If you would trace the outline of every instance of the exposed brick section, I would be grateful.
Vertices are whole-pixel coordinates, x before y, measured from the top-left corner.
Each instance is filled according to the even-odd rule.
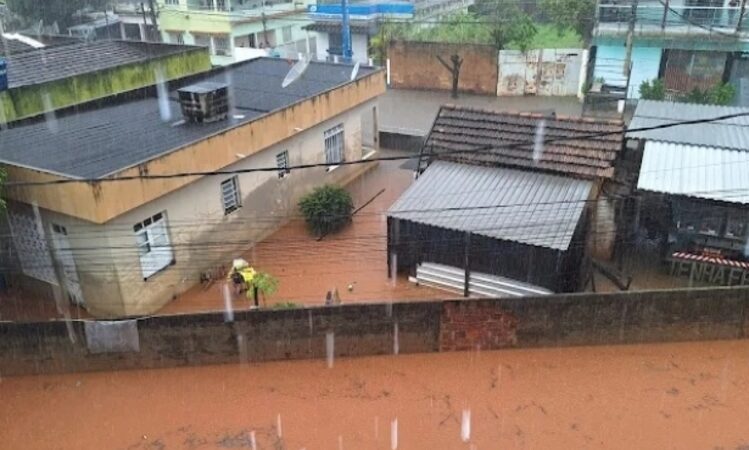
[[[492,303],[464,302],[444,302],[439,345],[440,351],[448,351],[480,349],[497,349],[517,345],[517,332],[518,321],[515,316]]]
[[[432,90],[452,90],[452,75],[440,62],[435,55],[439,55],[449,64],[451,55],[457,54],[463,59],[459,79],[459,90],[463,92],[491,95],[496,95],[498,70],[498,52],[494,47],[487,45],[479,45],[436,43],[394,41],[389,45],[388,56],[390,63],[391,86],[396,88]]]

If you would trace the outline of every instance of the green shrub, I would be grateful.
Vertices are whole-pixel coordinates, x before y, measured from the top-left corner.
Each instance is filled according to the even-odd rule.
[[[695,103],[721,105],[729,105],[732,101],[735,95],[735,87],[726,83],[721,83],[711,87],[704,91],[697,88],[695,88],[685,96],[685,101]]]
[[[640,85],[639,89],[640,97],[647,100],[664,100],[665,96],[665,87],[663,81],[659,79],[649,80],[643,81]]]
[[[317,188],[300,200],[299,207],[311,232],[318,236],[323,236],[330,233],[338,231],[351,221],[353,209],[353,201],[349,193],[344,189],[340,187],[331,185],[327,185]]]

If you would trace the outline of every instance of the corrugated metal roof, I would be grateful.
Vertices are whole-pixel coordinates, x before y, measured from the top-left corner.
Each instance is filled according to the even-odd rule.
[[[660,129],[632,133],[628,132],[627,137],[676,143],[738,149],[749,150],[749,115],[716,122],[678,126]],[[628,129],[634,129],[676,122],[712,118],[732,114],[745,113],[749,114],[749,108],[667,102],[662,101],[640,100]]]
[[[454,230],[467,231],[484,236],[565,251],[569,246],[592,187],[591,181],[522,170],[469,165],[443,161],[437,161],[430,165],[415,183],[409,187],[389,210],[387,215],[396,218]]]
[[[736,150],[648,141],[645,146],[638,183],[638,189],[650,191],[737,203],[749,204],[749,152]]]

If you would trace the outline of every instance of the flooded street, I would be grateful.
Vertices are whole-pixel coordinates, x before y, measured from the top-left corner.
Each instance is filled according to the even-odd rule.
[[[155,370],[12,378],[3,378],[0,384],[0,440],[5,448],[52,449],[393,449],[606,448],[629,449],[739,449],[749,445],[745,406],[749,400],[749,340],[674,344],[523,350],[337,359],[330,370],[324,360]]]

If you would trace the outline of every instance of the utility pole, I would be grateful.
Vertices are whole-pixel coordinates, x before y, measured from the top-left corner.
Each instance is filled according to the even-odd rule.
[[[157,42],[161,41],[158,27],[157,16],[155,8],[154,0],[148,0],[149,4],[150,14],[152,23],[153,39]]]
[[[739,17],[737,23],[736,30],[736,34],[740,31],[743,21],[747,0],[742,0],[741,3]]]
[[[264,43],[266,48],[270,47],[267,35],[267,19],[264,10],[261,14],[261,19],[263,30],[263,37]]]
[[[669,5],[669,1],[671,0],[665,0],[663,18],[662,16],[661,29],[664,30],[665,28],[667,19],[667,15],[669,11],[670,6]]]
[[[352,59],[352,48],[350,27],[349,18],[349,5],[348,0],[341,0],[342,16],[342,55],[344,63],[350,63]]]
[[[143,23],[144,31],[143,35],[146,39],[146,41],[150,41],[150,37],[149,37],[147,32],[148,28],[148,23],[146,15],[146,11],[145,6],[143,2],[141,2],[140,5],[143,19]]]
[[[623,71],[623,75],[629,80],[629,76],[631,72],[632,60],[632,52],[636,20],[638,0],[632,0],[631,11],[631,15],[629,19],[629,24],[626,39],[626,51]]]

